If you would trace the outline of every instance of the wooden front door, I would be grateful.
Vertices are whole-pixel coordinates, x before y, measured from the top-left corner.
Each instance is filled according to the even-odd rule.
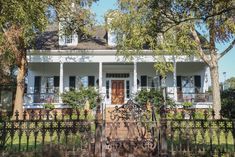
[[[111,98],[112,104],[123,104],[124,102],[124,80],[112,80],[112,84],[111,88],[112,86],[112,91]]]

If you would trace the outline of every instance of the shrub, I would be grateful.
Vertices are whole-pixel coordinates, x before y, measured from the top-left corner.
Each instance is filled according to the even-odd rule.
[[[89,101],[90,107],[92,109],[96,107],[97,99],[99,98],[99,94],[94,88],[90,87],[86,88],[83,87],[78,90],[68,91],[64,92],[61,96],[64,103],[72,107],[73,108],[81,108],[85,106],[86,101]]]
[[[230,89],[223,91],[221,95],[221,114],[223,117],[230,118],[235,118],[235,89]]]
[[[144,105],[148,102],[152,102],[153,103],[155,107],[159,108],[164,102],[164,98],[162,93],[158,90],[154,89],[152,89],[149,91],[146,89],[142,89],[142,90],[138,92],[136,98],[135,96],[135,100],[138,104],[143,105]],[[175,105],[174,101],[173,101],[169,98],[167,96],[167,106],[169,107],[173,107]]]
[[[45,103],[47,104],[44,104],[44,108],[46,109],[53,110],[55,108],[54,104],[49,103]]]

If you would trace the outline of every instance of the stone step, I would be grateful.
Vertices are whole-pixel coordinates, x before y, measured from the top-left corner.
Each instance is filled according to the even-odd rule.
[[[105,118],[106,122],[105,132],[107,137],[123,139],[130,138],[135,138],[140,136],[139,132],[141,128],[137,128],[137,126],[133,123],[131,123],[125,124],[125,122],[120,120],[119,122],[119,126],[116,126],[114,125],[118,123],[113,123],[113,119],[112,121],[110,117],[110,112],[114,110],[116,108],[114,107],[108,107],[110,108],[106,108],[106,114]],[[129,127],[129,132],[128,130]],[[126,126],[127,125],[129,126]]]

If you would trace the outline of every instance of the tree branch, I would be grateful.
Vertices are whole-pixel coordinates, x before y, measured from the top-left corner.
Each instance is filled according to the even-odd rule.
[[[219,54],[218,59],[219,60],[220,59],[225,55],[232,49],[235,44],[235,39],[233,39],[233,40],[230,44],[223,52]]]
[[[203,51],[202,47],[201,46],[201,42],[197,34],[197,33],[194,28],[190,28],[192,34],[197,44],[197,49],[200,56],[203,61],[210,66],[210,61]]]

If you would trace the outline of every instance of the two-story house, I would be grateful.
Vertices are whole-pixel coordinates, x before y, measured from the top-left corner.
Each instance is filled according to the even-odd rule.
[[[60,97],[60,93],[72,88],[79,89],[79,87],[95,86],[103,97],[103,103],[107,106],[111,106],[124,103],[129,99],[134,97],[137,92],[144,88],[150,89],[160,87],[162,77],[157,74],[154,68],[154,64],[160,56],[154,56],[150,50],[143,50],[144,55],[138,56],[134,56],[132,61],[127,61],[124,56],[117,55],[115,47],[115,37],[113,33],[105,30],[102,26],[96,28],[92,37],[85,39],[79,39],[75,33],[67,37],[59,32],[59,25],[55,24],[48,27],[47,31],[39,36],[36,43],[35,49],[28,50],[27,57],[28,61],[27,92],[25,95],[25,108],[41,108],[43,103],[50,102],[54,103],[57,108],[65,107]],[[197,57],[184,55],[178,56],[165,55],[166,62],[172,62],[174,66],[174,72],[167,73],[166,82],[168,96],[172,98],[175,102],[181,103],[185,101],[191,101],[195,103],[196,107],[208,107],[211,103],[210,97],[206,93],[210,79],[209,73],[209,69],[205,63]]]

